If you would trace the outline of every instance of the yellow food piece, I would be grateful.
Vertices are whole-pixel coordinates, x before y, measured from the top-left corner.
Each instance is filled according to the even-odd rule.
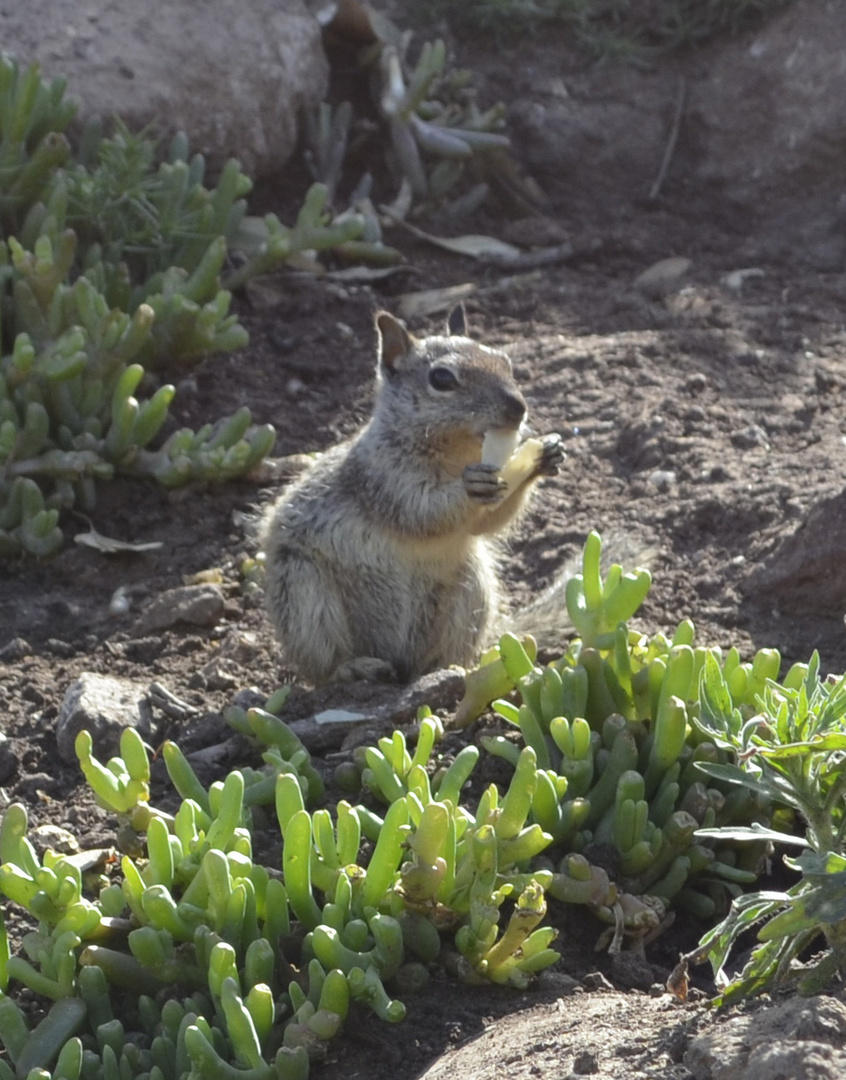
[[[529,438],[524,441],[512,455],[501,469],[501,477],[506,483],[509,489],[515,489],[536,472],[543,453],[543,441],[536,438]]]

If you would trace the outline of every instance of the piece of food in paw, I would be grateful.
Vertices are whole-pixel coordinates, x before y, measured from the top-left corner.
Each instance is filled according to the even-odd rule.
[[[482,455],[481,460],[483,464],[491,465],[501,471],[517,449],[520,438],[519,429],[501,429],[490,429],[485,433],[482,445]]]
[[[505,482],[508,488],[512,490],[531,477],[537,474],[544,451],[544,446],[542,440],[535,438],[527,438],[517,449],[508,460],[501,470],[501,477]]]

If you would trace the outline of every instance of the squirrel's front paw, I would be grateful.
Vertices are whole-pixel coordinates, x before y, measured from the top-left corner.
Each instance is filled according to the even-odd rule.
[[[468,496],[475,501],[482,503],[493,503],[498,501],[504,496],[507,486],[500,476],[497,466],[480,462],[466,466],[463,472],[463,482]]]
[[[547,476],[553,476],[557,474],[558,468],[562,463],[565,457],[564,447],[560,435],[554,433],[543,436],[542,440],[543,446],[542,454],[537,469],[538,475]]]

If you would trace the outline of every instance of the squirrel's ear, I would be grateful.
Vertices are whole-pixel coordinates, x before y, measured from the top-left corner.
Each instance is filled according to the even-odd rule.
[[[447,331],[448,335],[467,336],[468,331],[466,313],[463,303],[455,307],[448,316],[447,323]]]
[[[413,340],[405,328],[394,316],[387,312],[381,311],[376,314],[375,321],[378,338],[378,358],[380,366],[385,367],[389,372],[394,370],[398,362],[402,360],[410,351],[413,344]]]

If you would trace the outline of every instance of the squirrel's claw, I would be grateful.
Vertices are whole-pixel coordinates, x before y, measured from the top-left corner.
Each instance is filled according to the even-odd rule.
[[[542,437],[543,451],[537,469],[537,474],[543,476],[553,476],[557,474],[559,466],[563,463],[565,456],[564,449],[560,434],[552,433]]]
[[[468,496],[475,501],[483,503],[493,503],[499,501],[504,495],[507,489],[507,484],[502,479],[496,466],[479,462],[467,466],[463,473],[463,482]]]

